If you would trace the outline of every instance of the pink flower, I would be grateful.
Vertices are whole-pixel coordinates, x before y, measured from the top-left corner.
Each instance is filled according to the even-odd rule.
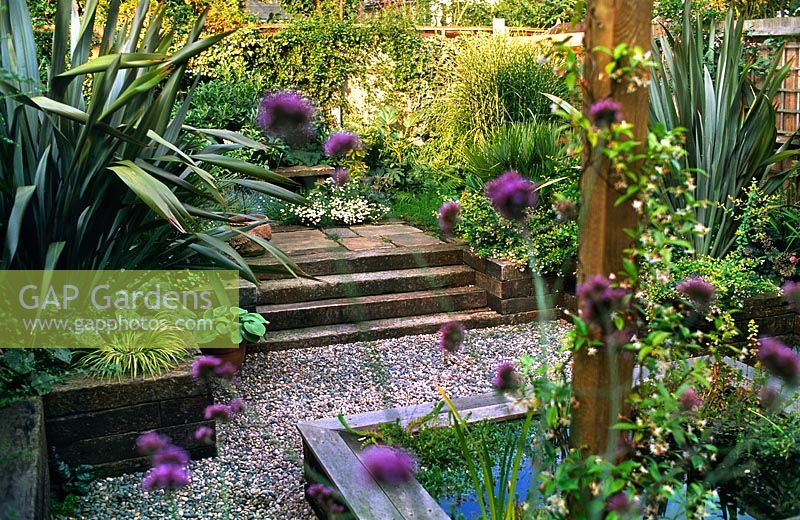
[[[412,479],[414,472],[414,462],[410,455],[403,451],[394,448],[374,446],[374,445],[364,449],[362,461],[367,474],[379,482],[391,484],[395,484]]]
[[[316,110],[312,101],[293,90],[273,92],[266,94],[261,101],[256,122],[267,134],[285,139],[287,143],[299,146],[304,144],[315,134],[312,124],[316,116]]]
[[[155,432],[148,432],[137,437],[136,443],[137,451],[143,455],[152,455],[159,451],[164,449],[171,444],[170,438],[164,435],[159,434]]]
[[[188,470],[184,467],[172,465],[161,465],[153,468],[144,478],[142,482],[143,488],[148,491],[159,489],[175,490],[186,486],[190,480]]]
[[[223,362],[214,369],[214,374],[217,378],[228,380],[232,380],[238,371],[235,365],[229,362]]]
[[[197,381],[208,381],[216,376],[216,371],[221,367],[222,362],[218,357],[205,355],[196,358],[193,363],[191,369],[192,378]]]
[[[610,98],[607,98],[593,103],[588,112],[588,116],[591,122],[598,128],[604,128],[621,121],[622,117],[621,113],[622,109],[622,104]]]
[[[786,281],[782,288],[784,295],[785,299],[794,310],[800,311],[800,283],[790,280]]]
[[[205,426],[199,426],[195,431],[194,435],[194,439],[205,444],[212,445],[214,442],[214,436],[215,432],[211,427]]]
[[[536,205],[538,201],[538,196],[535,185],[523,177],[516,171],[510,170],[486,185],[485,193],[495,209],[506,219],[519,221],[525,218],[528,210]]]
[[[171,465],[178,466],[184,466],[188,464],[190,459],[189,454],[183,449],[174,445],[170,445],[155,453],[153,457],[153,466]]]
[[[796,383],[800,374],[800,357],[796,351],[790,348],[777,339],[766,337],[760,338],[760,346],[757,356],[758,360],[762,363],[765,368],[773,373],[778,377],[790,383]]]
[[[204,413],[205,419],[210,420],[217,420],[226,421],[231,418],[231,410],[229,406],[220,404],[211,404],[205,408]]]
[[[361,150],[363,145],[360,139],[356,134],[351,132],[342,131],[331,134],[322,147],[326,157],[343,157],[352,151]]]
[[[613,288],[611,280],[603,276],[595,275],[578,287],[577,295],[581,303],[580,310],[580,315],[583,320],[596,323],[604,327],[610,323],[611,313],[625,309],[628,292],[621,288]]]
[[[503,392],[513,390],[519,387],[519,381],[516,370],[515,364],[508,361],[506,361],[501,363],[496,367],[492,383],[495,390]]]
[[[342,187],[346,185],[349,180],[349,173],[347,169],[343,168],[337,168],[332,172],[331,177],[333,184],[337,187]]]
[[[681,410],[687,412],[697,410],[701,406],[702,402],[698,394],[693,388],[689,388],[682,393],[679,398],[679,405]]]
[[[453,320],[445,323],[440,327],[438,345],[441,350],[452,353],[458,350],[461,346],[463,342],[466,329],[461,322]]]
[[[676,286],[676,290],[684,296],[693,301],[698,307],[705,308],[714,300],[716,293],[715,287],[709,282],[703,278],[698,276],[694,276],[685,279]]]
[[[452,232],[458,221],[461,211],[461,207],[458,201],[452,200],[441,205],[437,213],[440,230],[444,232]]]

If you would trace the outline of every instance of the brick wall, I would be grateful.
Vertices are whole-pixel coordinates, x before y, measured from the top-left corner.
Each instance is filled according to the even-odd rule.
[[[203,415],[204,408],[213,401],[210,387],[193,382],[187,365],[179,370],[150,379],[136,379],[106,382],[89,379],[71,380],[44,398],[46,436],[49,449],[55,448],[62,459],[71,466],[91,463],[97,477],[115,476],[125,473],[147,469],[150,461],[135,452],[135,439],[143,432],[153,430],[170,436],[175,444],[188,450],[194,459],[216,455],[216,447],[199,444],[194,438],[194,430],[201,425],[213,426],[213,421],[204,421]]]

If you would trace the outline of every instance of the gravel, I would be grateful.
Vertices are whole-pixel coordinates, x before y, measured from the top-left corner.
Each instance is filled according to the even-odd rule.
[[[169,499],[161,492],[141,492],[141,473],[96,481],[78,505],[74,518],[99,519],[210,518],[295,520],[315,518],[304,500],[300,440],[294,425],[300,421],[435,401],[439,397],[434,385],[441,385],[453,398],[491,391],[491,372],[498,362],[530,354],[540,362],[554,364],[558,361],[561,339],[568,328],[566,321],[546,322],[541,343],[539,324],[505,326],[468,332],[463,349],[454,355],[446,356],[435,348],[437,335],[410,336],[376,341],[279,352],[249,354],[234,391],[248,404],[247,412],[230,423],[220,425],[218,433],[220,456],[191,462],[192,484]],[[217,395],[222,402],[229,396]]]

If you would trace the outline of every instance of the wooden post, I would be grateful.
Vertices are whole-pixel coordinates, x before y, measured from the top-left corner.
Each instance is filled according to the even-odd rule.
[[[650,49],[652,0],[588,0],[587,4],[584,72],[584,111],[588,110],[594,102],[610,97],[623,104],[623,118],[634,125],[635,139],[643,143],[647,132],[648,94],[646,87],[627,93],[627,84],[617,84],[602,73],[610,58],[605,54],[591,51],[600,45],[613,50],[621,42]],[[620,194],[614,187],[615,178],[607,161],[588,160],[591,151],[587,144],[581,183],[582,213],[579,252],[579,283],[594,275],[607,276],[621,271],[623,252],[630,244],[630,239],[623,230],[636,227],[637,215],[630,203],[614,206]],[[575,354],[573,366],[573,386],[576,403],[572,419],[572,446],[583,449],[586,454],[605,454],[615,447],[616,439],[608,429],[618,420],[611,410],[621,410],[621,403],[630,390],[632,375],[632,360],[621,356],[609,356],[606,349],[598,349],[592,357],[584,350]]]

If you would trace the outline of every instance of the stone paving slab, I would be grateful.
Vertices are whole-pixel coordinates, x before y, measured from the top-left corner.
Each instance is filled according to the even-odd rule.
[[[377,238],[357,237],[358,238],[343,238],[340,242],[345,248],[351,251],[362,251],[376,249],[394,248],[396,245]]]
[[[372,237],[415,233],[422,233],[422,230],[406,224],[388,224],[386,225],[366,225],[352,226],[350,229],[361,236],[368,237]]]
[[[331,239],[320,230],[311,230],[294,231],[278,233],[273,235],[272,244],[289,255],[295,255],[342,251],[346,250],[336,242]]]
[[[355,238],[360,236],[349,228],[345,227],[339,227],[335,228],[331,228],[323,229],[323,231],[328,237],[349,238]]]
[[[385,235],[384,238],[399,246],[412,247],[431,245],[441,243],[439,239],[423,233],[407,233],[405,234]]]

